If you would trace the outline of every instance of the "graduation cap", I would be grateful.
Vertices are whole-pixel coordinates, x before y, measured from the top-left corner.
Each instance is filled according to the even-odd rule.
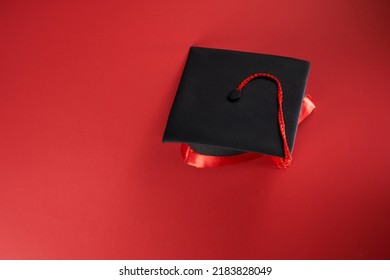
[[[310,98],[305,97],[305,89],[309,71],[310,63],[306,61],[287,57],[217,49],[195,47],[191,47],[167,124],[163,138],[163,142],[177,142],[182,143],[182,152],[185,162],[196,167],[206,167],[217,166],[244,161],[265,154],[276,157],[279,167],[288,167],[291,163],[294,144],[298,123],[312,111],[315,107]]]

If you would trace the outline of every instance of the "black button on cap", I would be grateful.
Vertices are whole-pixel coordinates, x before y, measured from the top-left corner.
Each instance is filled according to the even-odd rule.
[[[241,95],[242,95],[241,91],[240,91],[236,89],[235,89],[231,91],[230,91],[228,95],[228,100],[232,102],[235,102],[240,99]]]

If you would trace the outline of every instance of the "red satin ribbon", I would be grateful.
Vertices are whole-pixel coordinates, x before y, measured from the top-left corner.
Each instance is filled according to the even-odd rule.
[[[181,144],[181,151],[184,162],[192,166],[199,168],[215,167],[228,165],[235,164],[255,159],[261,157],[262,155],[257,153],[249,152],[237,155],[231,156],[213,156],[200,154],[195,151],[187,144]],[[306,95],[303,100],[303,101],[299,118],[299,124],[311,114],[315,108],[311,95]]]

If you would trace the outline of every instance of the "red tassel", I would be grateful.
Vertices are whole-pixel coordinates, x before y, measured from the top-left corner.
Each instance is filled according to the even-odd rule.
[[[279,127],[283,142],[284,154],[284,158],[275,160],[279,168],[286,168],[291,166],[292,156],[290,150],[288,146],[286,134],[285,130],[285,126],[283,112],[283,105],[282,107],[283,99],[283,92],[281,84],[278,78],[270,74],[266,73],[257,73],[250,76],[244,80],[237,88],[240,92],[248,83],[254,79],[259,77],[266,78],[270,79],[276,83],[277,87],[278,109],[278,117]]]

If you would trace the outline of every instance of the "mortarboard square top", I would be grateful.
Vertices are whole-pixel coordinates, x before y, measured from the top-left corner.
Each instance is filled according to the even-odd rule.
[[[279,56],[207,48],[191,47],[163,137],[163,142],[177,142],[189,144],[193,150],[201,154],[217,156],[229,156],[247,152],[252,152],[280,157],[286,157],[286,145],[292,152],[296,133],[310,65],[308,61]],[[281,125],[285,131],[284,143]],[[278,99],[281,93],[282,101]]]

